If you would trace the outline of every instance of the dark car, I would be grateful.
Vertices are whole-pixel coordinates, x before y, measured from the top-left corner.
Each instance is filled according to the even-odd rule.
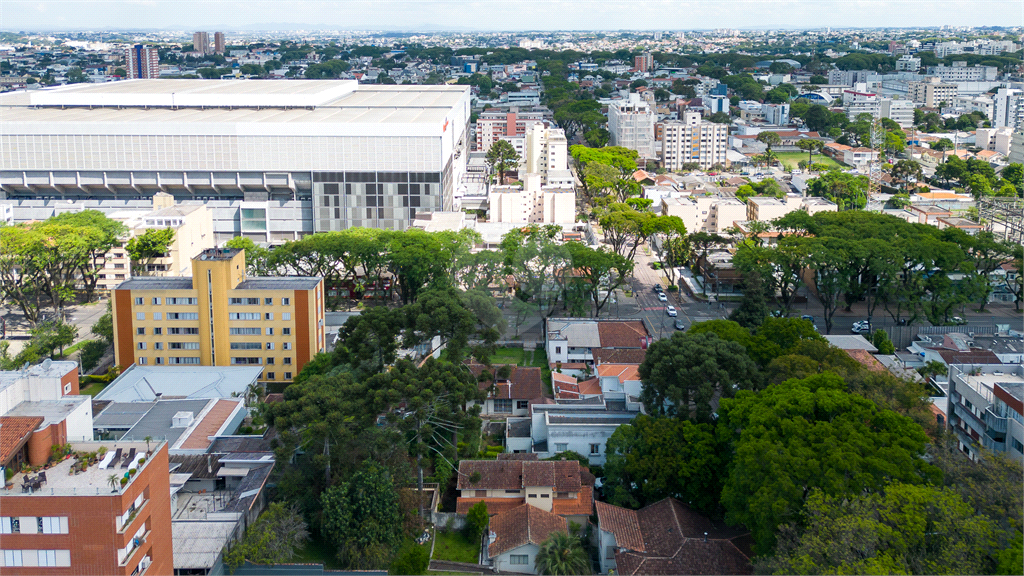
[[[660,284],[656,284],[652,287],[652,291],[656,293],[660,293],[664,290]]]
[[[678,318],[674,321],[674,326],[676,330],[685,330],[686,326],[683,320]]]

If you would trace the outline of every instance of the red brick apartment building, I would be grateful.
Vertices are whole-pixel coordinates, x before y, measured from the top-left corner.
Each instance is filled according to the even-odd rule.
[[[167,443],[151,442],[152,453],[148,458],[146,442],[81,442],[71,444],[77,453],[97,452],[103,445],[107,453],[82,471],[82,463],[75,455],[40,473],[17,474],[0,498],[0,572],[5,576],[38,575],[76,575],[161,576],[174,574]],[[119,479],[126,477],[129,481],[122,486]]]

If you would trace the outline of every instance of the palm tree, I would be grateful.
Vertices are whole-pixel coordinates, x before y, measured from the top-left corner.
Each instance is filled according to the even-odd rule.
[[[117,491],[120,481],[120,476],[117,474],[110,474],[107,479],[108,484],[112,487],[113,491]]]
[[[591,562],[578,537],[572,536],[567,532],[554,532],[542,543],[536,557],[536,566],[540,574],[559,575],[592,574]]]
[[[147,456],[150,452],[150,444],[153,440],[153,436],[147,436],[143,439],[147,444]]]

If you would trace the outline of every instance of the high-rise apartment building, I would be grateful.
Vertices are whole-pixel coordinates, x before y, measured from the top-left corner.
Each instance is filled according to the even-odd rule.
[[[518,144],[517,151],[522,155],[524,151],[525,140],[515,140],[524,138],[528,128],[537,124],[544,124],[543,112],[522,112],[513,106],[508,112],[495,110],[488,110],[481,113],[477,119],[475,139],[476,143],[476,150],[486,152],[499,139],[509,140],[514,146]]]
[[[912,100],[904,99],[882,98],[880,101],[880,117],[884,118],[888,118],[899,124],[901,128],[906,129],[911,127],[914,122],[914,112],[916,105]]]
[[[224,33],[220,32],[214,32],[214,53],[222,55],[225,53],[225,38]]]
[[[910,100],[928,107],[937,107],[943,102],[952,103],[958,94],[958,85],[954,83],[949,83],[943,82],[941,78],[937,76],[928,76],[921,82],[909,82],[907,96]]]
[[[574,222],[576,217],[575,193],[572,187],[542,186],[539,174],[531,173],[523,177],[524,186],[496,186],[491,189],[489,195],[489,221],[511,223],[538,223],[549,224]]]
[[[996,128],[1003,127],[1017,128],[1024,127],[1024,91],[1013,88],[999,88],[997,92],[993,97],[993,109],[992,126]]]
[[[195,32],[193,35],[193,50],[201,54],[205,55],[210,53],[210,47],[209,34],[206,32]]]
[[[620,101],[611,103],[608,110],[608,126],[611,146],[620,146],[636,150],[641,158],[654,158],[654,133],[655,115],[650,106],[637,93],[630,93],[628,98]]]
[[[243,365],[264,366],[261,382],[290,381],[315,354],[325,349],[323,280],[318,277],[282,277],[246,278],[245,251],[233,249],[212,249],[204,251],[192,261],[192,277],[162,278],[140,277],[124,282],[113,291],[113,310],[115,363],[126,368],[131,365],[193,365],[216,366]]]
[[[63,460],[43,473],[17,473],[12,479],[15,489],[4,492],[0,509],[0,570],[5,576],[73,574],[171,576],[174,572],[168,454],[167,442],[158,440],[154,442],[72,442],[71,446],[77,455],[106,451],[90,463],[77,456]]]
[[[152,79],[159,78],[159,57],[157,48],[152,46],[147,46],[140,44],[136,44],[125,48],[125,69],[129,79]]]
[[[531,173],[540,174],[542,185],[573,188],[574,178],[568,166],[567,140],[562,129],[546,127],[542,124],[534,124],[526,131],[524,152],[522,156],[520,171],[525,174]]]
[[[681,170],[683,165],[693,163],[699,164],[701,168],[706,170],[715,165],[728,166],[727,152],[728,148],[728,125],[702,121],[699,112],[685,112],[681,121],[666,121],[662,127],[662,163],[664,168],[671,171]]]
[[[1020,365],[1004,364],[954,364],[949,366],[949,394],[948,425],[958,439],[960,449],[974,460],[980,457],[980,445],[994,452],[1001,452],[1018,463],[1024,460],[1024,369]]]
[[[653,55],[649,52],[645,52],[642,54],[634,57],[634,68],[638,71],[645,72],[653,70],[654,64]]]

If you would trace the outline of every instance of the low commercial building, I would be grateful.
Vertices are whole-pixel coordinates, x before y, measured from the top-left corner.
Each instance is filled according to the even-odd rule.
[[[325,349],[324,326],[323,279],[318,277],[285,277],[247,278],[244,251],[232,249],[206,250],[192,261],[193,277],[165,278],[138,278],[122,283],[113,292],[113,306],[115,361],[118,365],[262,366],[264,370],[261,381],[290,381],[315,354]]]
[[[949,427],[957,436],[960,449],[974,460],[980,456],[979,446],[983,446],[992,451],[1005,454],[1010,458],[1019,462],[1024,461],[1024,380],[1024,368],[1020,365],[990,364],[961,364],[949,366]]]
[[[7,491],[0,507],[0,568],[6,576],[37,575],[96,574],[129,576],[135,574],[171,576],[174,572],[167,442],[82,442],[70,443],[76,455],[61,462],[42,473],[16,474],[12,479],[15,489]],[[81,455],[106,450],[90,465]]]

